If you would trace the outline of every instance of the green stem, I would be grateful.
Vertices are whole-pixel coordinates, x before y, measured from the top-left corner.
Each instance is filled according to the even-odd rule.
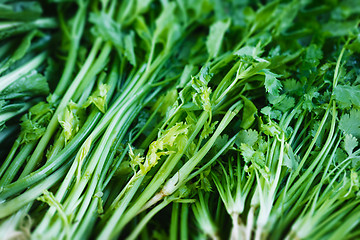
[[[42,194],[44,190],[48,189],[56,183],[61,177],[65,175],[68,169],[69,165],[70,164],[65,164],[57,171],[49,176],[44,180],[40,183],[18,196],[8,201],[4,201],[0,203],[0,219],[8,216],[34,200]]]
[[[136,201],[124,214],[118,215],[115,214],[110,218],[114,220],[111,222],[117,222],[117,225],[108,223],[99,236],[99,239],[105,239],[114,238],[119,235],[124,226],[135,216],[136,216],[141,209],[144,205],[160,187],[164,182],[180,159],[183,155],[186,150],[190,145],[190,143],[194,140],[196,136],[200,131],[205,123],[208,117],[208,113],[203,112],[198,121],[194,131],[189,138],[186,145],[183,150],[169,156],[157,172],[151,181],[136,200]]]
[[[18,231],[20,226],[21,226],[22,221],[27,217],[27,213],[28,213],[32,205],[31,203],[25,206],[7,218],[1,222],[0,227],[0,231],[2,235],[2,238],[7,239],[8,235],[9,237],[11,236],[10,234],[15,231]]]
[[[22,66],[5,75],[1,77],[0,78],[0,92],[4,90],[5,88],[18,79],[26,74],[32,70],[37,68],[38,67],[43,63],[47,56],[47,52],[43,52],[38,55]]]
[[[62,202],[63,199],[69,187],[75,176],[75,173],[77,169],[77,163],[74,161],[62,182],[59,188],[56,192],[55,198],[58,202]],[[33,233],[34,236],[39,236],[40,239],[40,237],[46,230],[48,228],[53,217],[56,213],[56,209],[54,206],[50,206],[49,210],[46,213],[46,214],[36,228]]]
[[[305,172],[298,181],[295,182],[293,186],[289,189],[289,193],[287,193],[291,196],[293,191],[297,191],[297,189],[306,179],[312,172],[319,162],[321,158],[328,149],[332,140],[333,140],[333,136],[335,131],[336,117],[336,109],[335,102],[333,102],[333,106],[331,127],[326,141],[320,152],[316,158],[307,169]],[[290,180],[290,182],[292,182],[291,180],[295,178],[299,173],[300,170],[304,164],[311,151],[310,151],[313,147],[315,143],[315,141],[320,134],[321,130],[325,123],[325,121],[329,112],[331,104],[329,104],[329,107],[326,112],[322,120],[314,138],[309,147],[307,153],[302,160],[297,169],[297,170],[293,176]]]
[[[56,139],[54,143],[49,151],[46,155],[48,160],[46,161],[50,161],[57,155],[58,155],[63,148],[66,140],[65,139],[64,131],[61,131],[59,135]]]
[[[20,145],[21,139],[21,137],[18,137],[15,141],[7,157],[1,166],[0,171],[0,179],[1,179],[4,173],[8,167],[11,162],[13,161],[13,157],[14,157]]]
[[[12,181],[27,158],[30,154],[36,145],[36,141],[32,141],[24,146],[12,161],[11,164],[3,176],[1,177],[0,182],[0,187],[4,186],[12,182]]]
[[[57,21],[53,18],[41,18],[39,19],[38,19],[34,21],[34,25],[39,28],[49,29],[53,29],[58,27],[58,25]]]
[[[113,228],[118,224],[119,220],[123,215],[132,198],[133,198],[144,178],[144,175],[136,180],[125,196],[126,197],[122,198],[117,207],[115,211],[109,220],[107,220],[106,225],[102,228],[100,233],[97,238],[98,239],[115,239],[115,235],[113,233]]]
[[[241,102],[237,102],[239,103],[234,104],[232,108],[226,113],[216,130],[212,136],[200,150],[190,159],[186,162],[174,176],[167,181],[161,191],[156,195],[148,202],[147,201],[146,205],[142,208],[145,209],[153,205],[158,201],[164,197],[170,195],[176,191],[177,189],[188,181],[188,177],[194,169],[210,150],[215,142],[222,132],[228,125],[234,117],[235,117],[242,107]]]
[[[62,75],[59,81],[53,94],[55,102],[58,97],[62,96],[68,87],[71,77],[73,73],[78,53],[81,38],[85,24],[86,14],[86,5],[80,5],[75,17],[75,19],[72,25],[73,29],[71,37],[72,37],[69,52]]]
[[[110,124],[108,128],[113,129],[110,137],[107,137],[107,145],[101,148],[104,150],[101,154],[101,158],[97,160],[97,165],[92,177],[90,184],[87,188],[84,199],[76,215],[72,228],[76,229],[81,222],[89,206],[90,202],[93,198],[94,192],[98,185],[101,185],[102,182],[100,178],[104,178],[108,170],[104,168],[105,161],[115,140],[115,136],[119,136],[119,139],[123,139],[132,121],[136,116],[140,109],[137,110],[133,109],[129,109],[127,113],[123,114],[120,114],[119,118],[114,118],[113,124]],[[109,159],[106,161],[111,161],[114,159]],[[106,133],[103,135],[106,136]]]
[[[57,156],[53,158],[49,161],[41,168],[25,177],[22,178],[0,189],[0,199],[5,199],[24,190],[29,187],[33,184],[45,178],[55,171],[68,160],[74,152],[92,131],[101,116],[98,110],[92,112],[87,120],[81,129],[78,133],[65,147]]]
[[[126,102],[125,105],[120,107],[116,114],[112,119],[110,124],[108,128],[104,134],[98,148],[96,150],[84,174],[86,176],[91,176],[97,164],[102,164],[104,157],[106,157],[109,150],[117,134],[116,131],[119,131],[122,126],[124,125],[127,120],[128,115],[132,113],[130,112],[126,113],[127,108],[138,101],[133,100],[139,97],[135,95],[133,98]],[[70,194],[69,198],[70,200],[66,204],[66,211],[71,211],[73,204],[75,204],[86,185],[89,180],[89,177],[85,178],[82,178],[78,186],[75,187],[74,191]],[[141,96],[141,92],[137,94]],[[119,124],[118,121],[122,118]],[[116,126],[115,130],[112,129]]]
[[[309,157],[312,150],[317,140],[321,133],[321,131],[325,124],[330,111],[330,105],[331,107],[330,103],[329,106],[326,111],[320,123],[316,133],[314,137],[308,147],[307,150],[298,167],[290,179],[290,183],[291,185],[299,174],[303,167],[303,166],[307,160],[308,156]]]
[[[137,238],[141,231],[145,226],[157,213],[168,205],[172,200],[173,199],[165,199],[164,201],[149,211],[145,216],[139,223],[131,233],[126,239],[127,240],[133,240]]]
[[[65,108],[75,92],[76,92],[79,85],[87,72],[90,69],[93,62],[100,47],[102,41],[101,38],[96,39],[92,49],[91,50],[89,55],[83,66],[70,86],[62,99],[53,116],[48,125],[45,133],[40,140],[29,161],[19,178],[20,179],[31,173],[40,160],[52,136],[56,130],[58,126],[58,115],[62,113]]]
[[[178,238],[178,228],[179,222],[179,207],[180,209],[179,203],[173,203],[172,210],[170,226],[170,240],[177,240]]]
[[[187,240],[188,238],[189,218],[188,220],[189,208],[189,207],[187,203],[183,203],[181,207],[181,214],[180,219],[181,217],[180,224],[180,230],[181,228],[180,235],[180,239],[183,240]]]

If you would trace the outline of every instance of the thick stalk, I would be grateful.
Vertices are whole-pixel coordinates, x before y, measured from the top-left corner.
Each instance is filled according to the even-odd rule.
[[[254,221],[254,217],[255,207],[253,206],[251,206],[249,212],[248,212],[246,228],[245,233],[245,240],[251,240],[252,238],[252,234]]]
[[[245,238],[245,234],[243,230],[245,230],[244,229],[240,221],[240,217],[238,213],[232,213],[231,215],[232,223],[232,227],[230,235],[230,240],[240,240]]]

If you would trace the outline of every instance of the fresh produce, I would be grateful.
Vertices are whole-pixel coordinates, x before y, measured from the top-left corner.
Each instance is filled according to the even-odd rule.
[[[307,239],[360,239],[360,194],[359,190],[360,156],[359,140],[360,136],[360,10],[356,0],[320,1],[298,0],[285,1],[187,0],[138,0],[8,1],[0,1],[0,182],[0,239]]]

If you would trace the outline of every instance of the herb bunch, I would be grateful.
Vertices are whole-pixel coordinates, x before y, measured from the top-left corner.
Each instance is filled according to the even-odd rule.
[[[57,1],[3,1],[0,5],[0,150],[3,156],[0,168],[0,235],[5,239],[222,239],[355,239],[360,237],[359,226],[360,114],[359,65],[360,42],[359,21],[360,12],[354,0],[338,1],[229,1],[212,0],[144,1],[83,0]]]

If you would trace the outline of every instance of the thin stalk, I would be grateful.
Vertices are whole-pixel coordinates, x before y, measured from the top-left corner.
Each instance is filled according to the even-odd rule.
[[[188,235],[189,219],[188,220],[189,208],[188,203],[183,203],[181,207],[180,222],[180,239],[182,240],[186,240],[188,239]]]
[[[216,88],[216,89],[213,94],[212,99],[214,103],[214,105],[217,105],[225,96],[230,90],[233,85],[237,82],[238,78],[235,78],[235,80],[230,82],[232,83],[229,85],[230,80],[237,71],[239,67],[240,63],[240,61],[237,61],[229,71],[224,77]]]
[[[144,88],[143,90],[137,92],[137,94],[127,101],[124,101],[125,105],[119,108],[117,115],[112,119],[107,132],[112,131],[112,137],[117,135],[116,131],[122,131],[124,136],[126,130],[129,126],[130,122],[129,119],[133,119],[136,115],[140,109],[136,110],[131,108],[131,109],[126,110],[128,105],[129,106],[135,102],[139,102],[136,99],[140,97],[141,98],[146,91],[145,90],[150,88]],[[96,152],[91,159],[93,159],[90,163],[84,175],[89,175],[93,171],[93,167],[97,164],[98,167],[96,168],[99,173],[95,173],[96,178],[100,175],[99,171],[101,168],[99,164],[103,164],[103,161],[98,162]],[[78,197],[79,193],[81,193],[87,181],[87,178],[83,178],[81,182],[76,185],[75,189],[77,189],[76,192],[72,192],[69,197],[74,202]],[[90,201],[92,194],[92,192],[94,188],[99,180],[94,178],[90,187],[87,191],[91,196],[83,198],[87,201]],[[110,141],[109,139],[108,133],[105,133],[103,140],[108,142],[107,146],[111,146],[113,141],[111,136]],[[85,212],[80,210],[88,207],[88,203],[83,202],[82,206],[77,215],[78,216],[82,216]],[[109,148],[107,147],[99,149],[102,151],[101,155],[101,159],[106,158],[107,154],[103,154],[109,152],[105,149]],[[66,204],[66,209],[72,209],[71,205],[68,201]],[[128,116],[123,116],[124,111],[128,112],[125,114],[131,114]],[[123,123],[119,122],[120,116]],[[102,143],[100,143],[100,146],[105,145]],[[131,115],[133,117],[128,117]],[[124,129],[123,127],[127,125]],[[77,191],[77,195],[75,194]]]
[[[335,102],[333,102],[333,107],[332,111],[333,119],[332,117],[331,127],[329,132],[328,137],[324,145],[316,159],[314,160],[304,173],[299,180],[295,182],[293,186],[289,189],[289,193],[287,193],[291,196],[293,191],[297,191],[297,189],[305,180],[312,172],[313,170],[319,162],[319,161],[326,151],[328,151],[328,147],[329,147],[332,140],[333,140],[333,136],[335,131],[336,117],[336,109]],[[307,153],[304,157],[299,165],[292,179],[295,179],[295,175],[299,174],[300,169],[302,169],[302,167],[310,153],[310,151],[313,147],[315,143],[315,139],[317,138],[320,133],[323,126],[325,124],[324,121],[329,113],[330,108],[328,108],[325,115],[322,120],[314,138],[309,147]],[[331,105],[330,103],[329,106]],[[291,183],[291,178],[290,181]]]
[[[237,134],[229,140],[217,153],[216,155],[200,168],[194,172],[189,175],[186,181],[189,181],[198,175],[209,167],[217,160],[218,160],[221,155],[222,154],[227,150],[230,145],[234,143],[237,136],[238,136]]]
[[[64,148],[65,140],[66,142],[65,138],[64,131],[61,131],[59,135],[56,139],[54,143],[49,152],[48,151],[46,155],[47,157],[47,161],[51,161],[54,157],[60,153],[60,151]]]
[[[237,102],[239,103],[234,104],[232,108],[226,113],[219,125],[211,137],[201,149],[190,159],[186,162],[174,176],[167,181],[161,191],[156,195],[145,205],[143,209],[150,207],[163,197],[171,195],[173,193],[181,186],[186,182],[188,177],[193,170],[209,151],[217,139],[225,128],[236,115],[240,110],[242,106],[241,102]]]
[[[331,105],[330,103],[320,123],[316,133],[314,137],[308,147],[307,150],[298,167],[290,179],[290,184],[292,184],[297,176],[299,175],[300,171],[310,155],[311,152],[315,144],[317,139],[321,133],[321,131],[325,124],[330,111]],[[298,180],[297,183],[299,183],[300,184]],[[335,111],[334,109],[333,111]]]
[[[114,215],[112,216],[113,222],[117,222],[117,225],[111,224],[108,222],[103,230],[99,235],[98,239],[103,239],[114,238],[119,235],[124,226],[135,216],[136,216],[141,209],[144,205],[152,196],[159,188],[170,174],[174,167],[178,162],[184,153],[186,149],[190,146],[190,144],[195,138],[197,134],[198,134],[208,118],[208,114],[205,112],[203,112],[198,121],[194,131],[189,138],[189,140],[183,150],[176,153],[177,154],[172,154],[168,157],[155,175],[151,181],[136,200],[134,204],[123,214]]]
[[[10,234],[14,232],[14,231],[18,231],[21,223],[26,216],[27,212],[30,210],[31,206],[31,204],[27,204],[27,205],[7,218],[1,222],[0,229],[0,233],[1,231],[2,235],[1,237],[5,239],[10,239]]]
[[[126,239],[127,240],[136,240],[141,231],[145,226],[157,213],[168,205],[173,199],[169,199],[171,198],[167,199],[166,199],[161,203],[149,211],[145,216],[139,223],[131,233]]]
[[[346,218],[338,228],[332,233],[330,238],[327,239],[330,240],[337,240],[343,238],[345,234],[345,236],[358,226],[360,222],[360,206],[357,206],[352,212],[354,213],[352,214]]]
[[[81,225],[76,228],[76,232],[72,232],[71,237],[72,239],[76,239],[80,240],[85,239],[90,239],[90,237],[92,230],[93,229],[97,219],[99,216],[98,207],[99,209],[99,204],[101,204],[100,199],[100,197],[96,196],[94,196],[92,201],[86,213],[86,214],[81,221]]]
[[[85,175],[90,176],[94,170],[99,161],[99,159],[103,159],[103,154],[105,154],[107,150],[105,151],[104,149],[110,148],[113,142],[113,140],[116,136],[113,132],[113,128],[117,125],[117,128],[121,127],[124,123],[118,125],[119,118],[126,116],[126,109],[132,105],[138,97],[142,95],[141,91],[136,95],[132,97],[134,98],[126,102],[124,106],[120,107],[113,119],[111,121],[107,130],[103,136],[98,148],[95,152],[84,174]],[[73,200],[70,200],[66,204],[66,210],[68,211],[72,208],[68,208],[67,206],[71,206],[75,203],[85,187],[85,186],[89,180],[88,178],[82,178],[78,186],[75,187],[74,191],[70,194],[69,199]],[[126,122],[126,117],[121,119]],[[92,135],[91,133],[91,138],[93,138]],[[109,139],[112,139],[110,142]]]
[[[96,80],[95,76],[103,69],[106,62],[112,49],[112,45],[110,42],[106,42],[102,49],[101,50],[100,54],[97,56],[95,61],[92,65],[88,70],[88,71],[84,76],[83,80],[81,82],[77,87],[77,88],[72,97],[72,100],[79,99],[82,95],[82,94],[89,85]]]
[[[20,145],[21,139],[21,137],[18,137],[15,141],[10,151],[5,160],[1,166],[0,171],[0,177],[1,179],[3,175],[6,170],[11,162],[13,161],[13,157],[14,157]]]
[[[84,199],[76,215],[72,229],[76,229],[80,223],[88,208],[90,201],[92,201],[95,190],[102,182],[100,178],[104,178],[106,174],[108,169],[104,169],[105,160],[110,151],[110,146],[111,148],[115,140],[115,136],[119,135],[119,139],[123,139],[132,121],[136,116],[140,109],[136,110],[137,109],[129,109],[127,113],[119,116],[122,119],[114,119],[114,125],[109,125],[109,129],[114,129],[110,138],[108,138],[108,146],[103,147],[103,151],[101,157],[98,161],[96,168],[89,186],[87,188]],[[108,160],[110,163],[113,160]]]
[[[316,233],[311,236],[315,239],[319,239],[322,236],[326,235],[326,232],[329,232],[336,228],[336,224],[337,225],[342,222],[342,221],[345,217],[347,215],[352,212],[353,212],[353,208],[357,206],[359,203],[359,201],[355,201],[353,202],[345,205],[340,211],[336,211],[332,213],[329,217],[318,225],[317,228],[318,231],[313,231]]]
[[[101,115],[98,110],[94,110],[91,114],[78,133],[65,147],[57,156],[53,158],[49,161],[42,167],[34,172],[25,177],[3,187],[0,191],[0,199],[4,200],[9,197],[24,190],[29,187],[33,184],[45,178],[55,171],[61,166],[68,161],[71,156],[74,152],[92,131],[94,127],[97,123]]]
[[[94,60],[102,42],[101,38],[97,38],[89,54],[89,55],[80,71],[68,89],[61,101],[49,123],[46,131],[40,140],[29,161],[19,178],[20,179],[32,172],[37,163],[40,161],[44,151],[48,144],[52,136],[56,130],[58,125],[58,115],[62,113],[65,108],[81,82],[87,72],[90,68]]]
[[[179,207],[180,209],[179,203],[173,203],[172,210],[170,226],[170,240],[176,240],[178,239],[178,235],[179,215]]]
[[[123,215],[131,200],[140,186],[144,178],[144,175],[136,180],[125,196],[117,205],[117,207],[115,211],[108,221],[107,219],[107,224],[103,227],[100,233],[97,237],[97,239],[112,239],[115,237],[113,233],[113,229],[119,221],[119,220]]]
[[[12,161],[11,164],[2,177],[1,176],[0,183],[0,187],[5,186],[8,184],[10,184],[27,158],[35,147],[36,145],[36,141],[32,141],[24,146]]]
[[[26,74],[32,70],[37,68],[38,67],[43,63],[47,56],[47,52],[43,52],[38,55],[25,64],[9,73],[1,77],[0,78],[0,92],[2,91],[8,86],[14,82],[18,79]]]
[[[62,202],[63,199],[65,195],[68,190],[68,188],[75,177],[75,173],[77,169],[77,163],[74,161],[62,182],[59,188],[56,192],[55,198],[58,202]],[[46,230],[50,224],[50,222],[55,214],[56,214],[56,208],[52,206],[50,206],[49,210],[48,210],[43,218],[36,228],[33,233],[34,236],[41,236]]]
[[[56,183],[61,177],[65,175],[68,169],[69,165],[70,164],[65,164],[57,171],[49,176],[48,176],[46,180],[44,180],[32,188],[31,188],[22,194],[8,201],[4,201],[0,203],[0,218],[3,218],[8,216],[34,200],[42,194],[44,190],[48,189]]]
[[[53,94],[55,100],[64,94],[70,83],[70,80],[73,73],[78,53],[80,42],[83,32],[85,24],[87,4],[80,4],[72,25],[73,26],[72,30],[70,47],[69,52],[62,75],[59,81]]]

